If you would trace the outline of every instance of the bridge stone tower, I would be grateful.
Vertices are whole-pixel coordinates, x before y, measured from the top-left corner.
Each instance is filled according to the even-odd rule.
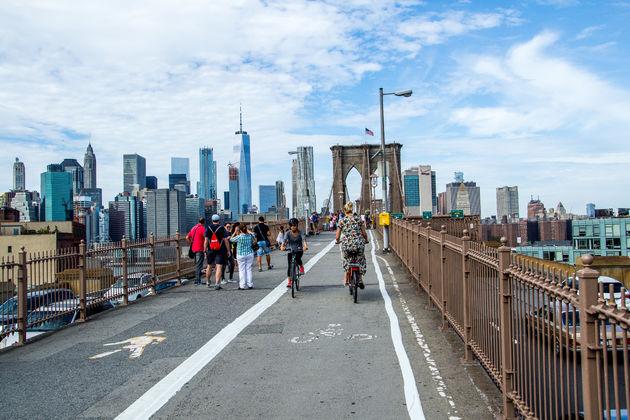
[[[357,169],[361,176],[361,184],[360,211],[370,210],[371,196],[370,176],[376,172],[379,162],[383,162],[379,152],[381,145],[362,144],[364,145],[345,146],[337,145],[331,147],[333,158],[333,211],[342,210],[347,189],[346,184],[347,175],[353,167]],[[401,180],[400,179],[400,152],[402,145],[398,143],[385,144],[386,161],[389,167],[389,178],[388,193],[391,213],[402,213],[403,209]]]

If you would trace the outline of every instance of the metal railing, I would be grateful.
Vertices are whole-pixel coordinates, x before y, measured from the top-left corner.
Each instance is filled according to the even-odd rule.
[[[462,231],[463,237],[449,236],[444,225],[439,233],[412,220],[393,220],[391,227],[391,248],[411,274],[412,281],[427,293],[429,306],[434,306],[442,312],[443,327],[451,326],[466,344],[462,361],[473,362],[476,357],[503,393],[503,416],[546,419],[569,418],[620,418],[625,414],[630,396],[630,366],[628,332],[630,324],[629,300],[624,286],[617,292],[608,284],[598,282],[599,273],[591,268],[592,256],[583,257],[585,268],[577,272],[573,265],[561,270],[546,261],[514,254],[504,245],[497,249],[472,241],[467,231]]]

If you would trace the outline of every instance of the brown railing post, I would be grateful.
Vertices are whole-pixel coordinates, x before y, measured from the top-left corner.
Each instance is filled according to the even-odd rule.
[[[597,374],[597,362],[596,358],[599,348],[597,326],[597,314],[590,309],[593,305],[597,304],[598,294],[598,282],[599,272],[591,268],[593,260],[593,255],[585,255],[581,257],[584,268],[576,273],[579,279],[579,295],[578,293],[579,304],[581,355],[582,385],[583,398],[584,418],[591,419],[599,418],[602,414],[599,410],[598,393],[598,386],[600,379]]]
[[[500,307],[500,340],[502,360],[501,372],[502,376],[503,419],[515,419],[515,407],[511,396],[513,389],[513,345],[514,339],[512,330],[513,308],[510,278],[508,271],[511,261],[511,249],[506,246],[507,238],[501,237],[501,246],[498,250],[499,262],[499,295],[501,300]]]
[[[26,331],[28,311],[27,304],[27,279],[26,254],[25,247],[22,246],[18,255],[18,276],[17,280],[18,282],[18,344],[23,345],[26,341]]]
[[[441,294],[440,298],[442,305],[442,325],[441,329],[444,331],[448,326],[446,312],[447,314],[447,305],[446,278],[446,268],[445,241],[447,232],[446,229],[446,225],[442,225],[440,233],[440,272]]]
[[[124,294],[123,297],[123,305],[128,305],[128,278],[127,255],[127,242],[124,234],[121,241],[122,261],[122,267],[123,289]]]
[[[177,286],[181,286],[181,253],[180,238],[180,234],[178,229],[176,232],[176,260],[177,282]]]
[[[463,310],[464,333],[465,353],[461,363],[468,364],[474,363],[473,354],[471,346],[471,332],[472,326],[471,321],[472,315],[470,297],[469,290],[470,292],[470,263],[468,255],[471,239],[468,234],[468,230],[464,229],[462,240],[462,286]]]
[[[427,241],[426,254],[427,266],[426,264],[427,270],[427,290],[428,300],[427,309],[433,309],[432,296],[432,290],[431,267],[431,235],[430,236],[431,228],[431,223],[430,220],[427,224]]]
[[[79,262],[78,260],[79,276],[79,321],[85,321],[87,317],[86,304],[86,295],[87,291],[86,278],[86,248],[84,240],[81,240],[79,247]]]
[[[151,291],[154,296],[156,293],[156,278],[155,255],[155,238],[153,234],[153,232],[151,232],[150,237],[150,254],[151,276]]]

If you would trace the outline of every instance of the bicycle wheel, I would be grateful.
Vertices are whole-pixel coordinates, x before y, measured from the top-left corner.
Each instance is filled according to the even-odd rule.
[[[301,275],[300,274],[299,268],[296,264],[296,270],[295,283],[295,287],[298,292],[300,289],[300,279]]]
[[[356,270],[353,270],[352,275],[353,299],[354,303],[357,303],[358,293],[358,274]]]
[[[293,262],[292,264],[291,275],[291,294],[293,299],[295,296],[295,290],[297,278],[296,271],[296,266]]]

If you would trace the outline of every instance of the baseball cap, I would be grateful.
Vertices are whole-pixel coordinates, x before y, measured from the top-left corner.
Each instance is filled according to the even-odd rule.
[[[220,216],[218,214],[214,214],[212,217],[212,221],[216,221],[215,222],[220,220]]]

